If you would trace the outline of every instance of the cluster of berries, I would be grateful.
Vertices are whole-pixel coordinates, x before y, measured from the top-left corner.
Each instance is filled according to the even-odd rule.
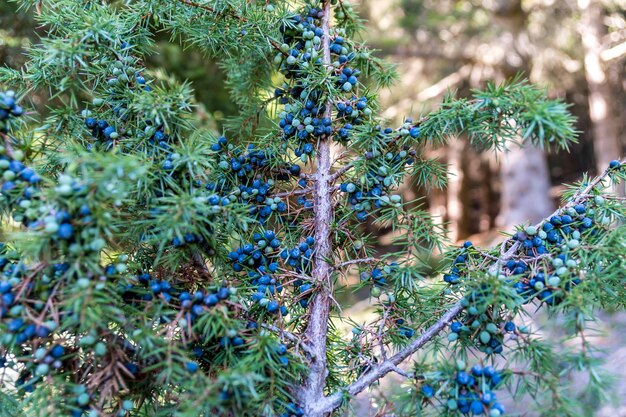
[[[315,242],[313,237],[309,236],[295,248],[282,250],[280,256],[285,262],[290,267],[300,276],[309,276],[311,267]],[[299,303],[302,308],[307,308],[309,301],[309,294],[313,288],[312,284],[303,280],[301,277],[293,281],[294,287],[301,296]]]
[[[499,387],[504,381],[503,373],[490,366],[475,365],[468,371],[463,361],[457,361],[457,371],[450,378],[427,381],[421,387],[421,393],[423,397],[429,400],[435,397],[443,399],[444,405],[450,412],[466,415],[498,417],[502,416],[505,411],[504,406],[497,401],[497,395],[493,390]]]
[[[5,330],[0,343],[4,346],[14,346],[13,353],[18,355],[21,369],[15,386],[26,392],[32,392],[37,384],[51,372],[62,370],[65,353],[65,349],[59,340],[54,342],[48,339],[57,326],[54,321],[39,322],[30,315],[27,310],[42,311],[45,305],[45,300],[52,294],[52,287],[43,283],[36,288],[33,284],[25,280],[28,269],[20,260],[20,256],[0,243],[0,322]],[[66,264],[58,264],[46,269],[44,274],[45,280],[48,284],[68,269]],[[14,364],[7,363],[6,357],[0,356],[0,368],[7,366],[13,368]],[[30,301],[24,303],[27,296]],[[6,353],[1,349],[0,353]]]
[[[314,237],[307,237],[304,242],[300,243],[296,248],[281,250],[280,256],[296,273],[307,273],[311,262],[315,241]]]
[[[94,117],[88,116],[85,120],[85,126],[91,130],[92,135],[95,139],[105,141],[105,149],[108,149],[112,147],[115,140],[119,138],[119,134],[114,126],[109,125],[109,123],[105,120],[98,120]],[[90,114],[90,112],[83,112],[86,114]]]
[[[4,92],[0,92],[0,133],[7,133],[9,129],[10,123],[12,118],[20,117],[23,113],[23,108],[17,104],[17,102],[14,91],[10,90]]]
[[[9,136],[0,135],[0,180],[0,198],[15,205],[13,216],[15,221],[20,222],[24,221],[24,212],[30,208],[37,193],[37,187],[41,182],[41,177],[31,168],[24,165],[24,152],[20,149],[14,147]],[[0,92],[0,133],[7,134],[11,119],[18,117],[23,114],[23,109],[16,103],[15,94],[12,90],[5,92]]]
[[[57,335],[52,339],[59,323],[45,314],[50,299],[70,280],[79,288],[87,288],[90,284],[90,277],[80,275],[75,271],[70,272],[70,262],[47,264],[37,267],[24,264],[19,255],[2,245],[0,252],[0,324],[4,331],[2,339],[3,353],[11,351],[15,358],[9,366],[21,368],[15,386],[26,392],[31,392],[37,383],[53,372],[66,372],[69,365],[65,363],[74,352],[63,344],[63,340]],[[36,187],[42,179],[31,169],[23,164],[24,155],[17,143],[11,143],[11,138],[6,136],[0,152],[0,166],[5,170],[3,174],[2,194],[11,206],[14,219],[49,241],[52,252],[62,251],[66,259],[72,257],[81,258],[92,257],[94,262],[105,244],[98,226],[93,219],[87,196],[91,186],[83,180],[61,173],[53,190],[55,196],[59,197],[56,201],[43,204],[36,198],[38,193]],[[3,119],[20,115],[23,111],[13,102],[14,93],[1,95],[11,112],[0,112]],[[99,351],[106,347],[97,345]],[[2,366],[8,365],[3,359]],[[70,311],[63,314],[74,314]]]
[[[407,135],[416,139],[419,135],[419,128],[414,126],[411,119],[407,119],[402,127],[395,131],[390,128],[383,129],[379,126],[377,136],[387,145],[388,151],[374,150],[365,153],[365,159],[368,163],[368,170],[360,186],[352,182],[345,182],[340,185],[340,190],[348,195],[348,202],[350,207],[355,213],[356,219],[362,222],[366,220],[371,213],[377,209],[390,205],[400,206],[402,201],[401,195],[389,193],[394,184],[393,173],[402,170],[406,166],[412,165],[417,152],[406,144],[397,151],[397,138]]]
[[[94,403],[97,399],[95,395],[89,393],[88,387],[84,384],[79,384],[71,387],[66,395],[74,400],[67,404],[69,416],[74,417],[96,417],[100,415],[98,411],[90,405]],[[136,408],[133,400],[128,399],[121,401],[119,412],[114,416],[119,417],[127,416],[129,412]]]
[[[340,191],[348,194],[348,202],[352,210],[356,212],[355,217],[362,222],[366,220],[370,212],[381,207],[385,204],[399,204],[402,199],[400,195],[393,195],[389,196],[383,195],[383,189],[379,186],[375,186],[366,192],[363,191],[353,183],[342,183],[340,186]]]
[[[359,69],[349,66],[360,55],[352,44],[338,34],[332,40],[330,46],[331,56],[335,59],[333,62],[333,68],[335,79],[335,83],[343,92],[348,93],[352,92],[358,85],[358,79],[361,74]],[[343,143],[349,142],[353,127],[361,124],[372,115],[373,111],[368,106],[368,101],[366,97],[358,97],[354,95],[344,100],[338,101],[335,105],[337,112],[337,118],[344,125],[337,129],[336,140]]]
[[[337,130],[337,141],[347,141],[355,125],[361,125],[364,121],[363,116],[372,116],[372,110],[367,107],[367,98],[365,97],[358,98],[353,96],[350,100],[343,101],[336,103],[337,114],[337,118],[344,121],[346,123]],[[344,72],[352,70],[346,69],[343,70]]]
[[[90,186],[77,178],[64,174],[59,176],[57,185],[54,190],[60,196],[64,197],[65,204],[56,207],[44,206],[37,209],[27,210],[24,214],[24,221],[31,230],[40,231],[51,239],[67,246],[69,251],[73,256],[96,255],[103,249],[106,244],[101,231],[93,218],[89,198]]]
[[[0,144],[0,196],[9,202],[16,203],[16,210],[13,214],[15,220],[18,222],[24,221],[24,212],[31,207],[33,198],[36,198],[38,191],[37,187],[41,182],[41,177],[31,168],[25,166],[23,162],[24,154],[21,150],[17,149],[8,150],[6,146]]]
[[[245,152],[229,144],[226,138],[220,137],[217,142],[212,145],[212,149],[218,158],[218,167],[227,174],[218,181],[207,184],[206,189],[217,192],[230,193],[236,197],[236,201],[249,205],[249,214],[257,219],[261,224],[265,224],[273,214],[281,215],[287,212],[287,204],[279,197],[274,197],[270,195],[276,181],[287,181],[293,176],[298,177],[302,171],[298,164],[278,164],[275,157],[267,152],[256,149],[252,143]]]
[[[360,274],[360,279],[362,283],[372,283],[373,285],[371,291],[372,297],[379,297],[381,294],[381,287],[385,287],[388,283],[388,277],[394,273],[399,269],[399,265],[394,262],[393,263],[372,269],[372,271],[362,271]]]
[[[446,283],[453,284],[457,284],[460,282],[461,276],[465,274],[466,270],[466,263],[468,260],[470,247],[471,249],[473,245],[471,241],[465,241],[460,251],[460,252],[453,262],[453,265],[449,273],[443,275],[443,279]]]
[[[157,147],[165,150],[169,149],[169,142],[171,138],[165,133],[163,123],[157,123],[150,119],[145,120],[143,124],[135,130],[131,129],[126,129],[124,125],[127,121],[139,118],[140,115],[134,114],[127,106],[125,98],[128,91],[135,92],[142,91],[147,92],[151,91],[151,87],[147,85],[139,60],[130,53],[131,49],[129,43],[123,42],[119,45],[118,59],[114,61],[108,69],[109,75],[107,81],[107,99],[96,98],[91,102],[96,107],[100,107],[105,104],[112,109],[109,119],[116,119],[115,123],[93,117],[91,111],[83,110],[82,115],[85,119],[85,126],[90,130],[95,141],[87,144],[87,149],[91,149],[96,145],[105,150],[111,149],[122,136],[130,137],[134,135],[139,138],[144,138]],[[149,153],[153,153],[154,149],[149,149]]]
[[[399,334],[404,337],[409,339],[413,337],[415,332],[414,331],[414,330],[404,325],[406,320],[402,319],[397,319],[396,318],[395,323],[397,325],[398,333]]]
[[[307,73],[314,66],[322,66],[321,54],[323,31],[321,25],[322,10],[310,6],[300,15],[295,15],[290,18],[290,24],[281,26],[280,30],[283,35],[283,43],[279,48],[279,52],[275,58],[275,63],[280,64],[280,70],[290,82],[274,92],[280,103],[285,105],[279,124],[283,130],[284,140],[295,139],[297,152],[304,160],[314,152],[313,140],[332,133],[332,121],[324,117],[325,108],[322,90],[318,88],[310,88],[306,79]]]
[[[251,284],[255,287],[256,291],[251,297],[253,301],[262,307],[268,312],[272,314],[288,315],[288,310],[286,306],[281,306],[275,298],[277,294],[282,292],[283,286],[274,274],[278,271],[279,265],[277,261],[280,250],[281,242],[273,231],[268,230],[263,233],[255,233],[253,236],[253,242],[247,243],[233,251],[229,253],[228,257],[232,263],[232,267],[235,272],[241,272],[247,269],[247,274]]]
[[[285,305],[281,306],[275,296],[283,291],[283,286],[277,275],[280,260],[284,261],[284,268],[293,270],[300,275],[309,271],[314,250],[315,238],[309,237],[293,249],[281,249],[281,242],[273,231],[267,230],[262,234],[257,232],[253,236],[253,242],[247,243],[229,254],[229,260],[233,263],[232,267],[235,272],[247,271],[248,278],[255,291],[251,298],[268,312],[274,314],[288,315],[289,311]],[[311,284],[305,282],[301,279],[295,279],[292,284],[300,294],[309,292],[312,288]],[[308,304],[308,300],[303,298],[298,303],[305,308]]]
[[[319,87],[310,87],[311,83],[306,81],[313,66],[322,67],[322,39],[324,35],[321,19],[324,13],[317,7],[306,7],[302,15],[295,15],[290,18],[290,24],[282,26],[283,42],[275,59],[275,63],[280,65],[280,70],[290,82],[277,89],[274,94],[284,106],[284,111],[280,113],[279,125],[283,132],[283,136],[286,141],[295,140],[295,154],[305,162],[313,154],[315,142],[322,137],[333,134],[333,120],[326,114],[325,95]],[[333,33],[330,48],[333,64],[333,73],[335,85],[343,92],[348,93],[354,90],[358,84],[359,70],[348,65],[358,57],[353,46],[338,33]],[[367,107],[367,98],[352,96],[336,104],[337,117],[342,120],[342,125],[337,127],[336,141],[345,142],[349,140],[353,126],[361,123],[363,117],[373,114]]]
[[[514,234],[511,241],[519,247],[518,252],[503,265],[499,271],[489,270],[489,276],[513,291],[505,291],[501,294],[514,294],[507,297],[521,305],[535,301],[551,306],[559,305],[573,289],[582,282],[578,253],[584,245],[593,244],[604,235],[606,227],[611,223],[610,213],[605,208],[605,199],[601,196],[596,196],[568,206],[537,226],[527,226]],[[508,333],[518,333],[524,331],[515,325],[500,307],[501,300],[494,302],[494,294],[489,284],[483,284],[479,287],[472,289],[461,301],[463,311],[459,319],[451,324],[448,339],[452,342],[459,339],[470,340],[480,350],[488,355],[503,353],[504,336]],[[471,242],[465,242],[454,260],[452,268],[444,277],[444,281],[453,285],[457,284],[473,270],[477,257],[479,262],[484,260],[483,254],[474,249]],[[617,161],[610,166],[609,170],[619,169],[621,164]]]
[[[465,311],[463,318],[450,324],[450,332],[447,339],[452,342],[462,337],[472,341],[480,351],[488,355],[503,353],[503,348],[504,334],[514,332],[516,326],[511,322],[505,322],[500,310],[490,305],[489,298],[489,291],[486,287],[484,292],[473,291],[461,301]],[[513,327],[511,331],[511,324]]]
[[[32,392],[37,384],[43,380],[50,373],[61,373],[76,369],[75,360],[79,357],[77,347],[95,357],[103,357],[107,351],[106,343],[99,341],[96,333],[87,333],[77,338],[79,344],[73,348],[74,340],[66,340],[57,332],[58,324],[54,318],[46,319],[45,313],[50,299],[58,292],[61,284],[68,284],[71,279],[71,284],[81,290],[90,288],[92,280],[71,270],[70,263],[58,263],[36,270],[20,262],[20,256],[3,245],[0,251],[0,324],[7,330],[0,341],[0,344],[15,355],[11,368],[19,362],[20,372],[15,386],[25,392]],[[126,270],[126,264],[121,261],[102,269],[102,277],[110,277]],[[74,312],[70,310],[62,313],[72,316]],[[33,313],[42,314],[40,318],[34,318]],[[38,274],[36,282],[32,279],[34,273]],[[3,368],[7,363],[1,360]]]
[[[117,59],[110,65],[105,94],[106,98],[96,98],[92,100],[93,107],[98,109],[99,117],[95,117],[93,111],[86,109],[81,112],[85,125],[89,130],[93,139],[85,143],[86,150],[91,150],[95,147],[102,150],[110,150],[115,146],[122,145],[126,147],[133,146],[141,153],[157,158],[163,171],[170,176],[180,175],[184,164],[177,163],[181,155],[173,151],[171,146],[177,139],[177,135],[167,130],[165,122],[157,117],[146,117],[144,113],[129,107],[126,98],[129,92],[136,94],[148,94],[152,90],[143,74],[143,69],[138,58],[132,55],[132,46],[125,42],[121,42],[117,48]],[[135,146],[135,141],[125,139],[134,138],[140,139]],[[177,130],[169,126],[170,130]]]
[[[202,315],[209,309],[236,294],[236,288],[223,286],[201,290],[200,289],[192,293],[187,291],[182,291],[168,281],[161,279],[157,279],[149,273],[141,273],[134,278],[138,285],[128,285],[124,294],[124,299],[129,302],[140,301],[148,302],[156,299],[160,299],[173,305],[177,306],[184,311],[183,318],[186,322],[185,324],[193,325],[196,319]]]

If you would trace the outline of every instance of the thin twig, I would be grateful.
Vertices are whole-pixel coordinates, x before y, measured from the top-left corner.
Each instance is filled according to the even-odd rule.
[[[333,270],[339,270],[351,265],[363,263],[373,263],[380,262],[381,260],[377,258],[369,257],[371,258],[363,258],[351,260],[338,264],[333,267]]]
[[[354,163],[350,162],[342,167],[334,173],[331,175],[330,180],[332,182],[336,181],[339,178],[345,173],[354,167]]]
[[[292,196],[304,195],[312,193],[314,191],[310,188],[306,188],[304,189],[300,189],[289,191],[278,193],[273,196],[274,197],[278,197],[280,198]]]
[[[412,373],[407,372],[396,366],[394,367],[393,367],[392,371],[398,374],[407,378],[411,379],[415,377],[416,376]]]
[[[283,337],[293,342],[312,358],[313,358],[315,354],[306,343],[298,336],[286,330],[280,328],[276,326],[268,324],[262,324],[262,327],[267,329],[278,334]]]
[[[241,16],[237,14],[233,11],[229,11],[225,13],[223,12],[216,11],[213,7],[188,0],[178,0],[179,2],[193,7],[202,9],[208,12],[214,13],[218,15],[222,14],[226,14],[231,16],[243,22],[248,20],[246,18]]]
[[[383,316],[379,325],[378,332],[377,330],[376,336],[379,342],[380,353],[383,360],[387,360],[387,356],[385,348],[384,337],[383,333],[385,325],[387,321],[388,315],[388,310],[384,304],[383,307]]]

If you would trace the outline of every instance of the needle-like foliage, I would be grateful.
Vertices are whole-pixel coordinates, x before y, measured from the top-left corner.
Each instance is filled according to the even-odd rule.
[[[468,99],[445,98],[438,110],[411,118],[395,129],[378,116],[377,92],[397,78],[392,68],[356,39],[362,26],[351,5],[341,0],[273,2],[186,0],[19,0],[21,7],[35,14],[43,37],[29,49],[25,67],[0,69],[0,202],[3,230],[0,257],[0,416],[176,416],[322,416],[349,411],[350,399],[393,371],[406,379],[402,390],[390,390],[380,403],[394,415],[503,415],[501,396],[532,397],[545,415],[576,416],[584,407],[560,381],[569,372],[589,371],[591,396],[607,393],[606,379],[597,372],[599,353],[588,335],[598,310],[625,308],[626,206],[607,187],[626,178],[623,162],[615,161],[601,176],[580,182],[565,194],[562,207],[538,225],[524,225],[495,249],[481,249],[468,242],[461,248],[448,246],[444,231],[418,201],[405,201],[397,188],[406,181],[427,189],[444,186],[448,167],[429,157],[428,150],[462,134],[479,149],[499,151],[525,143],[566,148],[576,135],[567,106],[520,78],[476,92]],[[206,128],[194,110],[193,86],[145,65],[158,31],[220,63],[227,77],[227,87],[240,110],[219,135]],[[573,340],[566,353],[534,335],[524,320],[536,306],[563,322],[564,337]],[[369,287],[373,319],[365,323],[346,316],[336,301],[339,293]],[[393,253],[378,254],[362,223],[375,222],[394,231]],[[444,252],[443,279],[433,279],[424,262],[425,252]],[[30,110],[29,97],[41,92],[50,94],[50,114],[45,120]],[[357,285],[345,278],[355,272],[361,277]],[[349,336],[341,330],[347,322],[354,328]]]

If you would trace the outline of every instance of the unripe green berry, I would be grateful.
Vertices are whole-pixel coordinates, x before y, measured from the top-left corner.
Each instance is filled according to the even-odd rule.
[[[525,228],[525,231],[529,236],[533,236],[537,234],[537,228],[534,226],[529,226]]]
[[[451,410],[457,410],[458,408],[458,404],[456,400],[457,399],[451,398],[447,401],[446,406],[447,408]],[[454,394],[455,393],[451,393],[452,397]]]
[[[79,395],[77,399],[78,404],[82,406],[85,406],[89,404],[90,400],[89,394],[85,393],[83,393]]]
[[[92,346],[96,341],[95,337],[92,335],[85,335],[87,336],[83,336],[79,341],[79,345],[82,347],[85,347]]]
[[[558,276],[554,276],[548,279],[548,285],[550,285],[552,287],[559,287],[561,281],[559,277]]]
[[[485,328],[486,330],[487,331],[492,334],[498,333],[499,330],[496,324],[494,323],[488,323]]]
[[[46,356],[47,352],[48,351],[44,348],[38,348],[35,352],[34,356],[36,360],[40,361],[41,360]]]
[[[105,355],[107,351],[106,345],[102,342],[98,342],[95,346],[94,349],[94,353],[96,356],[100,356],[100,357]]]
[[[6,172],[5,170],[2,176],[5,181],[13,181],[11,180],[15,179],[16,175],[13,171],[7,170]]]
[[[50,369],[48,364],[43,363],[41,364],[40,364],[36,367],[35,374],[39,376],[44,376],[48,374]]]

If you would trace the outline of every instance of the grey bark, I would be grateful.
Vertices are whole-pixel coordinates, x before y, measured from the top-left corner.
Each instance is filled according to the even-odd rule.
[[[316,405],[324,398],[324,390],[326,378],[328,373],[326,355],[328,326],[332,296],[331,266],[329,262],[333,252],[331,236],[331,227],[333,219],[331,157],[331,138],[327,137],[320,140],[317,152],[317,167],[314,177],[314,214],[315,230],[314,235],[316,243],[314,258],[314,264],[311,278],[317,289],[316,293],[310,305],[308,322],[305,334],[305,338],[313,355],[311,359],[310,371],[303,385],[296,393],[305,411],[306,417],[321,417],[325,415],[324,411],[317,409]],[[330,27],[331,9],[330,0],[326,0],[323,5],[323,62],[329,69],[331,64],[330,41]],[[325,117],[331,117],[331,102],[326,103]]]

